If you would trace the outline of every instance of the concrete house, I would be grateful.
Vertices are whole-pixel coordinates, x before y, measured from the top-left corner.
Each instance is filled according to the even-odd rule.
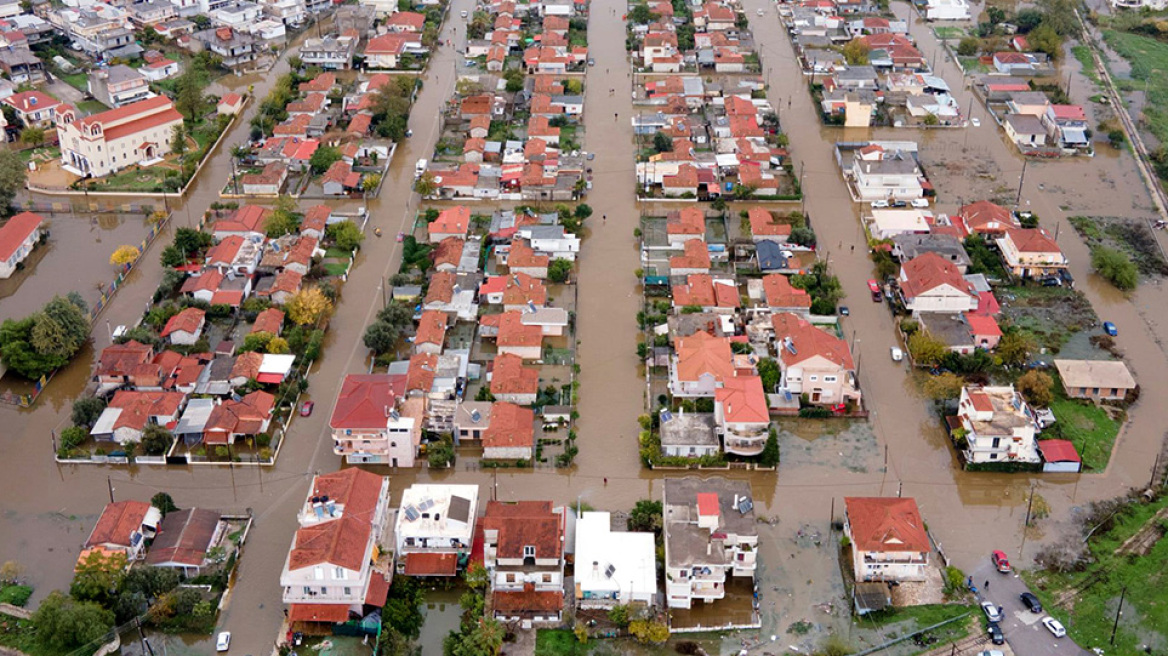
[[[767,399],[759,376],[735,376],[725,380],[723,386],[715,391],[714,413],[719,432],[723,438],[724,450],[728,453],[744,456],[756,456],[762,452],[766,444],[770,419]]]
[[[154,93],[150,91],[148,79],[137,70],[122,64],[118,64],[105,69],[99,69],[90,73],[87,84],[90,94],[107,106],[116,108],[153,97]]]
[[[1021,229],[1006,230],[1005,236],[995,240],[1007,269],[1012,275],[1022,278],[1039,278],[1052,275],[1058,275],[1068,267],[1067,259],[1054,239],[1043,228]]]
[[[414,484],[403,492],[394,532],[397,573],[409,576],[455,576],[460,568],[464,568],[470,555],[476,524],[476,514],[479,486],[473,485]]]
[[[392,559],[386,531],[389,517],[389,479],[357,468],[315,476],[297,517],[299,524],[280,576],[283,603],[288,604],[288,621],[293,629],[299,630],[336,624],[346,622],[352,615],[363,616],[367,608],[384,606],[388,594]]]
[[[482,434],[483,458],[489,460],[531,460],[534,452],[534,413],[531,409],[511,403],[499,401],[495,403],[491,411],[490,425]]]
[[[858,197],[861,202],[870,202],[876,200],[912,200],[924,197],[924,189],[921,183],[923,174],[915,159],[911,154],[901,152],[885,153],[882,148],[875,152],[864,153],[866,149],[857,150],[850,169],[850,173]],[[868,149],[880,147],[871,145]]]
[[[491,361],[491,370],[489,376],[490,392],[497,400],[519,405],[534,405],[538,394],[539,386],[539,373],[536,369],[524,367],[522,358],[512,354],[500,354]]]
[[[183,118],[168,98],[161,96],[133,102],[121,107],[81,118],[72,106],[62,105],[57,118],[58,135],[61,147],[61,160],[64,165],[83,175],[88,173],[96,177],[105,176],[132,165],[154,164],[172,151],[173,129],[182,123]]]
[[[79,562],[94,550],[110,553],[123,553],[129,562],[136,561],[142,556],[146,540],[155,536],[162,518],[161,513],[158,509],[145,502],[126,500],[106,505],[83,546]]]
[[[1136,381],[1123,361],[1089,360],[1064,360],[1056,359],[1054,363],[1058,371],[1064,390],[1069,397],[1096,400],[1123,400],[1127,394],[1137,387]]]
[[[669,387],[672,395],[682,397],[713,397],[717,388],[734,375],[733,359],[729,339],[716,337],[704,332],[696,332],[692,336],[675,339],[676,354],[670,360],[670,376]]]
[[[877,581],[902,582],[926,580],[931,548],[916,502],[911,498],[880,498],[846,497],[844,532],[851,542],[853,573],[857,582]]]
[[[606,609],[618,605],[637,603],[653,606],[658,591],[654,534],[647,532],[613,531],[610,512],[581,512],[576,520],[575,543],[575,600],[578,608],[593,609]]]
[[[663,491],[666,595],[668,608],[692,608],[695,601],[709,603],[724,598],[727,578],[731,576],[753,578],[756,565],[758,537],[749,482],[715,478],[665,478]]]
[[[771,318],[775,333],[775,346],[781,370],[779,394],[796,396],[806,395],[809,402],[818,405],[834,405],[851,402],[860,404],[861,394],[855,374],[855,367],[851,352],[845,341],[793,314],[773,314]]]
[[[155,391],[140,391],[118,390],[113,396],[90,431],[90,435],[100,441],[114,441],[121,445],[133,442],[140,442],[147,427],[152,424],[162,426],[173,425],[179,420],[187,396],[181,392]]]
[[[561,620],[564,603],[564,575],[566,528],[565,508],[553,508],[550,501],[527,501],[505,502],[492,501],[487,504],[486,514],[478,523],[483,543],[483,564],[490,578],[492,593],[492,608],[496,619],[506,622],[517,622],[526,627],[536,624],[557,623]]]
[[[659,429],[662,455],[672,457],[683,457],[696,458],[715,455],[721,451],[721,441],[718,434],[716,419],[714,413],[686,413],[683,409],[676,414],[664,409],[661,414]]]
[[[962,452],[966,463],[981,463],[1000,462],[1036,464],[1040,462],[1036,440],[1036,425],[1032,410],[1012,385],[992,387],[963,387],[959,401],[957,418],[967,444]]]
[[[206,322],[204,310],[194,307],[190,307],[183,310],[169,319],[161,333],[162,337],[172,344],[183,345],[193,345],[199,340]]]
[[[164,567],[178,570],[186,577],[197,577],[208,564],[208,551],[224,537],[225,523],[221,521],[221,513],[205,509],[192,508],[169,512],[162,520],[145,562],[154,567]]]
[[[334,453],[344,456],[346,462],[353,464],[382,464],[394,467],[413,467],[421,440],[425,405],[423,399],[405,399],[405,377],[386,374],[353,374],[345,376],[329,422],[334,442]]]

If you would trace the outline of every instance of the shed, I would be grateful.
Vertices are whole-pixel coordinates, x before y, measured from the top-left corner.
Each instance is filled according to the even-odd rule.
[[[1051,472],[1076,473],[1081,471],[1082,461],[1073,444],[1068,440],[1052,439],[1050,440],[1039,440],[1038,445],[1043,461],[1043,472]]]

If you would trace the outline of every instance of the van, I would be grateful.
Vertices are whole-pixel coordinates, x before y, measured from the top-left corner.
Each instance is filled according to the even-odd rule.
[[[415,169],[415,177],[420,177],[425,173],[428,163],[426,159],[419,159],[416,164]]]
[[[462,10],[461,13],[461,17],[465,19],[466,18],[468,17],[468,11],[466,10]]]

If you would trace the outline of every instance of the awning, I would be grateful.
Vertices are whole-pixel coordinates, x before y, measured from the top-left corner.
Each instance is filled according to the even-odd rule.
[[[349,618],[349,605],[335,604],[292,604],[289,614],[289,621],[294,622],[317,622],[340,623],[346,622]]]
[[[262,373],[257,375],[257,382],[265,384],[278,384],[282,382],[284,377],[282,374],[276,373]]]
[[[371,575],[364,602],[365,604],[380,607],[385,605],[387,599],[390,586],[389,580],[384,576],[376,572]]]
[[[455,576],[457,569],[457,556],[452,553],[427,553],[417,552],[406,554],[406,561],[405,574],[409,576]]]

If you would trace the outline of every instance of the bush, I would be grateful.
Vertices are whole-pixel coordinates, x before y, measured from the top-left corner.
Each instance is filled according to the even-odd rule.
[[[84,427],[76,426],[72,426],[62,430],[60,437],[60,448],[66,450],[71,450],[77,448],[88,439],[88,432]]]
[[[14,606],[23,607],[31,596],[32,590],[31,586],[21,585],[9,585],[0,589],[0,603],[6,603]]]
[[[974,36],[967,36],[961,39],[957,47],[957,53],[961,56],[973,56],[977,54],[980,49],[980,39]]]
[[[1100,246],[1092,249],[1091,258],[1092,265],[1096,272],[1109,281],[1117,288],[1125,291],[1133,289],[1137,286],[1139,280],[1137,267],[1125,253],[1108,247]]]

